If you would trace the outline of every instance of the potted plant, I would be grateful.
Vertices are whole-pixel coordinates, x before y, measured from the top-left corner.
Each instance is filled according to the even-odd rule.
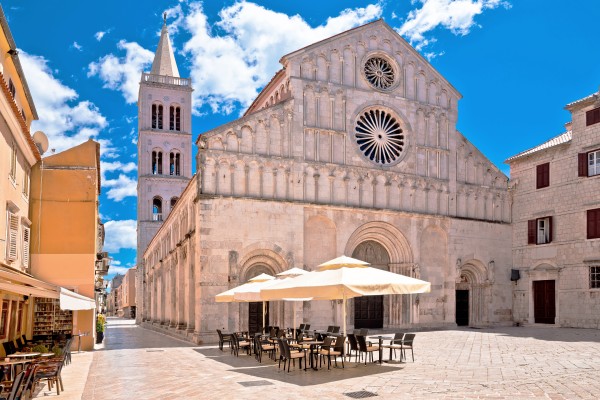
[[[104,335],[105,325],[105,317],[103,314],[99,314],[97,318],[96,327],[96,343],[102,343]]]

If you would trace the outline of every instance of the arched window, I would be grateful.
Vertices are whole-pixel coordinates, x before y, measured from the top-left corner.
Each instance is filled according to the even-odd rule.
[[[170,153],[169,168],[169,174],[171,175],[180,176],[181,174],[181,169],[180,167],[181,161],[180,159],[181,157],[179,152],[172,152]]]
[[[181,108],[178,106],[170,106],[170,130],[181,131]]]
[[[159,175],[163,173],[162,170],[163,170],[162,165],[162,152],[160,151],[153,151],[152,154],[152,174],[156,175],[159,174]]]
[[[153,207],[153,216],[152,220],[155,221],[161,221],[163,220],[162,215],[162,199],[159,197],[154,197],[152,201]]]
[[[155,129],[163,129],[163,106],[160,104],[153,104],[152,107],[152,128]]]
[[[178,200],[178,197],[172,197],[170,201],[170,205],[171,209],[172,210],[176,204]]]

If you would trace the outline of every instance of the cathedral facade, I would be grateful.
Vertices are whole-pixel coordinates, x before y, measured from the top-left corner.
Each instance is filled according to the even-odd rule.
[[[138,248],[138,318],[146,326],[186,337],[196,342],[216,340],[216,330],[260,330],[262,307],[252,303],[215,303],[214,296],[263,272],[273,275],[293,267],[313,270],[320,263],[344,254],[370,262],[375,267],[430,281],[433,289],[427,294],[364,297],[349,301],[348,328],[415,329],[425,327],[512,325],[511,242],[511,206],[507,178],[456,129],[460,94],[425,59],[381,19],[282,56],[282,68],[258,96],[243,117],[198,136],[197,170],[145,249]],[[294,316],[316,328],[342,324],[341,304],[334,301],[311,301],[299,307],[283,302],[269,302],[267,324],[290,328]],[[151,147],[140,139],[140,162],[150,157]],[[152,104],[140,99],[141,116]]]

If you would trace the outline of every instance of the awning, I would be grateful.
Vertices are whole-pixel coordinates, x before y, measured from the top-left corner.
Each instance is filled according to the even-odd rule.
[[[95,309],[96,305],[95,300],[82,295],[76,293],[67,289],[60,287],[60,308],[63,310],[88,310]]]
[[[64,310],[87,310],[96,308],[95,300],[79,294],[54,284],[49,283],[18,272],[0,268],[0,290],[16,293],[27,296],[57,299],[60,299],[60,308]]]

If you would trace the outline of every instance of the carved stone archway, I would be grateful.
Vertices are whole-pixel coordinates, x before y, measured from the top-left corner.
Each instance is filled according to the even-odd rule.
[[[387,222],[378,221],[367,223],[356,229],[349,238],[345,248],[345,254],[350,255],[367,250],[369,243],[374,243],[384,249],[387,256],[388,266],[388,271],[414,277],[418,274],[418,267],[413,261],[413,253],[410,245],[401,231]],[[393,327],[409,327],[418,321],[418,295],[390,295],[383,298],[384,309],[384,328]],[[347,321],[351,327],[353,323],[352,317],[355,312],[354,307],[347,312],[351,319]],[[364,246],[364,250],[360,249]]]
[[[459,266],[458,274],[459,278],[455,286],[456,291],[468,291],[468,312],[468,326],[485,326],[489,325],[489,306],[491,303],[491,284],[488,279],[488,271],[484,264],[478,260],[469,260]]]

